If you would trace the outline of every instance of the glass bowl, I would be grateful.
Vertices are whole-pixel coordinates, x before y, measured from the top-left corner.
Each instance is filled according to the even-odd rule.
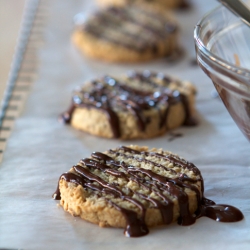
[[[198,64],[211,79],[216,89],[228,111],[240,129],[250,142],[250,28],[223,6],[220,6],[209,13],[200,20],[196,26],[194,32],[195,45]]]

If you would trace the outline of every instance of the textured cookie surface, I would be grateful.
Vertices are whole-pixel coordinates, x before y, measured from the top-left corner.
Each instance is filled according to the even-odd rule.
[[[160,149],[154,149],[150,150],[146,147],[131,146],[127,147],[122,146],[118,148],[103,153],[97,152],[92,153],[91,157],[83,159],[66,173],[62,174],[59,179],[58,187],[54,195],[54,199],[60,199],[60,204],[63,208],[74,216],[78,216],[90,222],[98,224],[102,226],[120,227],[125,228],[125,235],[133,237],[141,236],[148,233],[148,227],[164,224],[169,224],[177,220],[180,225],[189,225],[195,223],[195,218],[194,214],[199,209],[202,198],[203,190],[203,179],[197,167],[176,155]]]
[[[184,0],[144,0],[97,0],[98,3],[102,6],[114,6],[114,5],[118,6],[122,6],[130,4],[140,4],[149,6],[153,8],[174,8],[178,7],[182,4]]]
[[[76,29],[73,34],[72,40],[81,51],[88,56],[108,61],[125,62],[130,62],[143,61],[168,55],[176,49],[177,45],[177,27],[175,22],[170,15],[161,11],[153,11],[146,8],[141,8],[137,6],[129,7],[123,6],[125,7],[112,7],[101,10],[93,15],[85,22],[82,25],[78,24]]]
[[[74,127],[94,135],[109,138],[131,139],[136,138],[150,138],[162,134],[168,130],[183,125],[194,125],[195,121],[193,118],[195,111],[195,88],[190,82],[182,82],[162,74],[145,71],[141,73],[135,72],[130,72],[127,76],[118,78],[107,76],[88,83],[83,86],[81,90],[74,93],[71,106],[67,112],[63,113],[62,117],[65,122],[69,123]]]

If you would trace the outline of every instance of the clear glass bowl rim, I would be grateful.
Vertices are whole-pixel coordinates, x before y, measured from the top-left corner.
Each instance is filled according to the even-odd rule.
[[[196,25],[194,31],[194,37],[197,48],[198,46],[199,51],[209,62],[214,64],[222,68],[226,71],[230,71],[240,77],[247,78],[249,81],[249,87],[250,85],[250,70],[245,69],[232,64],[226,61],[212,53],[204,44],[200,36],[201,36],[202,25],[203,25],[208,17],[212,16],[212,14],[220,9],[226,8],[224,6],[220,5],[214,9],[209,12],[204,16],[199,21]]]

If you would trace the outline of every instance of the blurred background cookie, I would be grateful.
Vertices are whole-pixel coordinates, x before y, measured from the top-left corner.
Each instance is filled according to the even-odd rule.
[[[98,11],[88,18],[88,20],[81,24],[78,23],[72,37],[73,42],[79,49],[84,54],[90,57],[112,62],[134,62],[151,60],[152,59],[166,56],[175,51],[178,45],[177,39],[178,29],[177,25],[171,14],[165,11],[154,10],[151,8],[145,8],[137,5],[129,6],[112,7]]]
[[[66,123],[70,123],[74,127],[94,135],[109,138],[131,139],[136,138],[149,138],[157,136],[164,133],[168,130],[175,128],[182,125],[196,125],[196,120],[194,119],[195,111],[195,99],[196,89],[190,82],[177,80],[159,73],[145,71],[141,73],[132,71],[126,77],[117,77],[107,76],[87,83],[78,91],[74,93],[71,106],[68,111],[62,114],[62,118]]]
[[[122,6],[132,4],[140,4],[152,7],[153,8],[175,8],[180,7],[184,4],[185,0],[96,0],[100,6],[105,6],[103,7],[112,6]]]

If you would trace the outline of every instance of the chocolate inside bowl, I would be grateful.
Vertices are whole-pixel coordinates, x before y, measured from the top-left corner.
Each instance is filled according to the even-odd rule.
[[[250,48],[249,44],[250,38],[250,28],[239,19],[231,13],[225,8],[225,7],[221,6],[206,15],[196,26],[194,34],[197,58],[198,64],[211,79],[217,91],[230,114],[243,133],[248,139],[250,142]]]

